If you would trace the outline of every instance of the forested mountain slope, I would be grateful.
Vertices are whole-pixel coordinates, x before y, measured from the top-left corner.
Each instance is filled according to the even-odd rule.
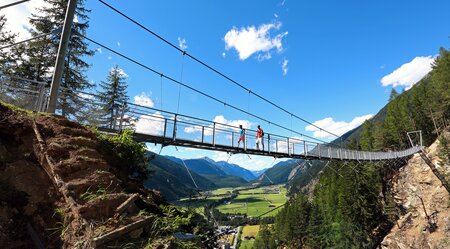
[[[190,195],[195,194],[200,190],[208,190],[218,187],[213,182],[194,172],[190,172],[196,183],[199,189],[196,188],[185,167],[163,156],[160,156],[149,151],[148,154],[151,159],[148,167],[152,172],[144,184],[148,188],[160,190],[166,197],[170,201],[189,196]]]
[[[408,204],[407,197],[396,196],[392,189],[399,171],[406,163],[402,160],[383,163],[331,162],[320,174],[316,174],[319,178],[312,195],[308,198],[299,192],[291,191],[293,196],[287,205],[275,218],[275,224],[271,226],[262,224],[259,238],[255,241],[254,248],[274,248],[281,246],[289,248],[373,248],[380,244],[384,237],[397,222],[399,216],[403,217],[410,211],[397,202],[399,198]],[[450,51],[441,49],[430,73],[409,90],[397,95],[393,92],[389,102],[374,118],[365,122],[362,126],[345,135],[346,147],[364,150],[397,150],[410,146],[405,132],[421,129],[424,143],[427,147],[435,141],[444,128],[444,123],[450,119]],[[448,205],[448,198],[435,199],[439,204]],[[298,191],[304,182],[290,188]],[[418,189],[419,186],[409,185],[409,189]],[[443,141],[444,147],[448,148],[448,142]],[[441,223],[438,225],[445,229],[446,225]],[[409,208],[420,209],[420,206]],[[449,154],[447,149],[445,155]],[[419,211],[419,215],[424,215]]]

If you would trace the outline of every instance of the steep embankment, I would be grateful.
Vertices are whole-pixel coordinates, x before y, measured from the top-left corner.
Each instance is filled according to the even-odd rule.
[[[393,185],[393,191],[394,199],[398,207],[403,210],[397,223],[383,240],[382,244],[382,248],[450,248],[450,196],[440,181],[425,162],[419,155],[415,155],[408,163],[405,167],[401,168],[397,177]],[[438,155],[445,156],[442,152],[438,140],[427,149],[427,153],[440,172],[444,175],[450,175],[450,165],[438,157]],[[450,134],[447,132],[446,136],[450,139]]]
[[[48,248],[97,248],[112,243],[116,244],[132,231],[136,231],[133,236],[137,237],[146,232],[141,228],[155,220],[153,216],[142,215],[141,209],[151,213],[162,213],[157,205],[164,203],[160,196],[150,191],[142,191],[138,194],[125,191],[120,180],[112,172],[111,166],[102,154],[99,141],[94,133],[77,123],[71,122],[64,118],[30,113],[14,109],[0,103],[0,190],[1,194],[0,219],[0,248],[18,247],[23,248],[32,248],[41,246]]]

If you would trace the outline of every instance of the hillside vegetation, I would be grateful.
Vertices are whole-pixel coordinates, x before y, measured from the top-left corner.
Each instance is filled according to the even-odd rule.
[[[262,224],[259,236],[255,242],[254,248],[275,248],[282,245],[291,248],[373,248],[379,244],[398,218],[396,205],[391,192],[392,178],[404,163],[391,164],[371,163],[364,164],[332,162],[322,173],[311,198],[306,197],[300,193],[296,193],[289,203],[276,217],[276,221],[272,228]],[[443,129],[442,123],[450,118],[450,52],[442,48],[438,57],[434,63],[432,71],[409,90],[397,95],[394,91],[389,102],[372,120],[367,121],[359,128],[347,134],[347,147],[356,149],[369,150],[392,150],[404,148],[410,146],[405,132],[416,130],[422,130],[424,145],[430,145],[437,138],[439,131]],[[293,188],[299,190],[299,186]]]

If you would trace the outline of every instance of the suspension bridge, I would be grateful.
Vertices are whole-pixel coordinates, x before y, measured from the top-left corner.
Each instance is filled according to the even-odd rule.
[[[70,0],[68,6],[64,28],[60,30],[61,36],[57,59],[55,65],[55,70],[51,84],[9,75],[0,75],[0,96],[3,101],[34,111],[46,111],[52,113],[61,108],[60,102],[68,98],[75,99],[84,106],[78,112],[93,110],[100,110],[102,106],[101,98],[93,93],[66,89],[60,86],[64,58],[71,35],[79,36],[96,45],[138,66],[180,86],[247,115],[295,134],[299,137],[287,136],[266,132],[263,138],[263,148],[256,148],[256,130],[245,129],[243,144],[238,143],[240,128],[231,125],[182,114],[178,112],[174,112],[130,103],[116,103],[122,108],[115,108],[111,113],[110,118],[112,122],[108,125],[101,124],[95,117],[87,117],[75,120],[96,127],[102,132],[119,133],[128,128],[135,130],[134,139],[144,142],[159,144],[163,146],[180,146],[193,148],[227,152],[231,154],[243,153],[250,155],[270,156],[277,158],[294,158],[314,160],[369,161],[382,161],[408,157],[423,150],[422,142],[413,142],[410,137],[411,147],[403,150],[378,152],[353,150],[344,148],[340,144],[326,142],[304,134],[238,107],[225,102],[218,97],[210,95],[193,87],[187,83],[165,74],[127,55],[84,35],[72,31],[71,28],[76,1]],[[187,57],[200,64],[231,83],[268,104],[289,115],[337,138],[342,139],[338,135],[321,128],[257,93],[194,56],[186,52],[129,16],[103,1],[99,0],[106,7],[144,30],[159,39],[166,44],[182,53],[183,59]],[[56,35],[52,32],[48,34],[42,34],[30,39],[15,43],[20,44],[49,35]],[[74,119],[74,115],[69,115],[68,119]],[[7,49],[15,44],[0,48]],[[18,4],[26,1],[18,1]]]

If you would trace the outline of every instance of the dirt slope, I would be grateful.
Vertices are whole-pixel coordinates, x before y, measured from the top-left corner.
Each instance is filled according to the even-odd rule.
[[[0,248],[34,248],[41,244],[45,248],[101,248],[109,244],[119,245],[117,241],[126,236],[139,236],[144,232],[142,228],[151,221],[151,217],[145,216],[139,211],[158,212],[158,205],[164,203],[160,196],[151,191],[138,194],[125,192],[119,179],[110,172],[111,167],[100,152],[99,143],[94,133],[78,124],[59,117],[32,114],[12,109],[0,103]],[[137,198],[140,205],[135,204]]]
[[[390,232],[384,239],[382,243],[382,248],[406,249],[407,248],[450,248],[450,203],[449,194],[427,164],[422,159],[419,155],[415,155],[408,163],[405,167],[401,168],[397,180],[394,184],[393,189],[394,198],[397,204],[403,210],[404,215],[401,215],[397,225],[392,228]],[[450,167],[448,164],[444,165],[439,165],[438,150],[439,141],[437,141],[427,149],[427,153],[442,174],[450,173]],[[429,224],[436,224],[435,230]],[[431,217],[430,223],[426,215]],[[446,136],[450,137],[448,131]]]

